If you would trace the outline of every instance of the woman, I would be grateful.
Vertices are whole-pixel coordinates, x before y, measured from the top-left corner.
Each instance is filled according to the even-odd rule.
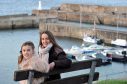
[[[44,61],[46,60],[42,60],[37,56],[35,55],[34,46],[34,44],[30,41],[26,41],[28,42],[24,42],[21,47],[21,53],[20,51],[21,55],[19,57],[18,61],[19,69],[22,70],[28,69],[32,69],[43,72],[48,72],[49,70],[49,66],[48,62]],[[40,77],[42,78],[35,78],[32,80],[32,84],[39,84],[43,82],[44,82],[44,77]],[[27,84],[27,80],[23,80],[23,81],[18,82],[21,84]]]
[[[66,55],[62,48],[59,46],[55,40],[54,36],[53,35],[50,31],[44,31],[40,33],[40,38],[39,47],[39,51],[41,51],[41,49],[43,49],[52,44],[52,46],[49,51],[49,59],[48,59],[50,70],[53,70],[54,68],[58,69],[56,68],[66,68],[70,67],[71,63],[72,63],[71,60],[67,59]],[[48,80],[47,78],[48,82],[50,80],[60,79],[60,74],[57,74],[49,76]],[[40,54],[41,52],[38,53]]]

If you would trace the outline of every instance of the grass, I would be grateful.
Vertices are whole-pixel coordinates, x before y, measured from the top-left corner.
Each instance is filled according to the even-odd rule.
[[[105,80],[97,82],[97,84],[127,84],[127,80]]]

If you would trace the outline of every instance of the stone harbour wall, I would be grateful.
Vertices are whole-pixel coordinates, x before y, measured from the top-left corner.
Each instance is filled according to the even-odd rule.
[[[97,29],[94,31],[90,28],[81,27],[78,25],[74,25],[70,23],[69,24],[67,23],[58,23],[60,22],[52,23],[46,23],[42,22],[41,24],[40,22],[39,28],[40,32],[45,30],[49,30],[50,31],[56,36],[62,36],[76,38],[82,39],[84,34],[92,35],[96,35],[98,38],[103,39],[105,39],[103,40],[107,43],[109,43],[112,41],[110,40],[114,40],[118,37],[115,37],[117,36],[117,32],[115,31],[109,30],[105,30]],[[118,38],[125,39],[127,40],[127,33],[126,31],[124,32],[120,32],[119,31]]]
[[[0,29],[11,29],[24,28],[38,28],[39,22],[39,18],[38,18],[35,16],[33,16],[25,14],[21,14],[19,15],[14,15],[0,16]]]
[[[127,27],[127,6],[106,6],[94,5],[78,4],[61,4],[60,6],[55,9],[52,9],[52,8],[48,10],[33,10],[32,14],[33,13],[35,15],[43,15],[41,16],[46,15],[57,16],[57,17],[59,20],[68,21],[80,22],[79,21],[86,23],[93,23],[94,21],[98,24],[109,25],[116,26],[118,23],[120,27],[121,26]]]

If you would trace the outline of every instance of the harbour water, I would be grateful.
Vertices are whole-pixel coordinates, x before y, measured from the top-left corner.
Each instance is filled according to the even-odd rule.
[[[36,52],[37,50],[39,38],[39,33],[38,29],[18,29],[16,30],[4,30],[0,31],[0,68],[0,84],[18,84],[18,82],[13,81],[14,71],[17,70],[17,60],[19,55],[20,47],[22,43],[29,40],[34,42],[34,43],[36,47]],[[96,71],[100,72],[100,76],[99,80],[112,79],[118,78],[122,78],[126,77],[127,79],[127,64],[120,63],[114,62],[113,63],[105,66],[103,66],[96,68]],[[82,42],[82,40],[70,38],[62,37],[56,37],[56,41],[64,48],[71,48],[72,44],[73,45],[81,46]],[[62,77],[70,76],[78,74],[82,74],[87,72],[87,70],[80,70],[82,71],[72,73],[62,74]]]
[[[36,47],[36,51],[38,46],[39,40],[39,33],[38,29],[24,29],[26,30],[20,29],[22,30],[4,30],[0,31],[0,68],[1,66],[0,71],[0,84],[13,84],[17,83],[13,81],[13,75],[15,74],[13,74],[16,69],[17,71],[17,61],[19,54],[20,48],[22,43],[29,40],[33,42],[34,42],[34,43]],[[75,44],[79,46],[80,44],[81,46],[81,40],[66,38],[57,38],[58,43],[63,47],[66,48],[71,48],[71,46]]]

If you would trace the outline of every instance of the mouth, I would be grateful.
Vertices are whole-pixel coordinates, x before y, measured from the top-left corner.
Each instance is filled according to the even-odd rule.
[[[29,58],[29,55],[25,55],[24,58],[27,59]]]
[[[45,47],[49,44],[43,44],[44,48]]]

